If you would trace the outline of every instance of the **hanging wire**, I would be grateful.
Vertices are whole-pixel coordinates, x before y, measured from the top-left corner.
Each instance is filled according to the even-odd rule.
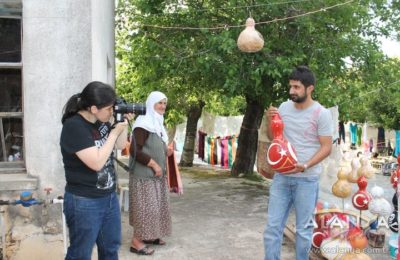
[[[293,4],[305,2],[309,2],[312,0],[298,0],[296,1],[290,1],[271,3],[261,4],[257,4],[241,6],[223,7],[217,8],[213,8],[213,11],[222,10],[242,9],[246,9],[259,7],[268,6],[280,5],[289,4]],[[151,16],[161,16],[176,15],[188,13],[205,12],[210,11],[210,8],[206,8],[202,9],[199,9],[191,10],[187,12],[179,12],[155,14],[151,14]],[[137,15],[142,15],[140,14],[134,14]]]
[[[148,27],[162,29],[166,29],[187,30],[217,30],[231,28],[237,28],[245,26],[243,25],[225,25],[213,27],[195,27],[181,26],[183,27],[175,26],[168,26],[156,25],[144,24],[140,24],[132,28]],[[354,0],[350,0],[343,3],[341,3],[330,6],[300,14],[287,17],[280,18],[276,18],[272,20],[260,22],[256,22],[255,24],[264,24],[275,23],[275,22],[287,20],[305,16],[321,12],[324,12],[328,10],[354,2]]]

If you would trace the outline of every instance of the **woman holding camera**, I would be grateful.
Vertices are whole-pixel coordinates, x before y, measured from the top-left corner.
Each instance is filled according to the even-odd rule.
[[[113,108],[116,98],[115,90],[109,85],[96,81],[88,84],[81,93],[72,96],[65,105],[62,120],[63,126],[60,141],[61,149],[65,171],[66,183],[64,201],[64,212],[69,230],[70,245],[65,259],[91,259],[92,249],[97,243],[98,259],[118,259],[118,250],[121,243],[121,224],[119,204],[116,192],[116,174],[113,162],[113,147],[123,148],[127,141],[127,120],[116,124],[112,127],[110,121],[113,115]],[[132,113],[126,117],[131,120]]]
[[[167,103],[167,97],[161,92],[155,91],[150,93],[146,101],[146,115],[138,117],[133,127],[133,134],[131,142],[130,155],[130,165],[132,165],[129,183],[129,221],[134,230],[130,250],[133,253],[141,255],[150,255],[154,253],[154,249],[149,248],[147,244],[160,245],[165,245],[165,241],[160,238],[171,234],[171,220],[169,204],[168,182],[166,172],[167,165],[166,157],[173,152],[167,148],[168,138],[164,125],[164,120],[163,116],[165,112]]]

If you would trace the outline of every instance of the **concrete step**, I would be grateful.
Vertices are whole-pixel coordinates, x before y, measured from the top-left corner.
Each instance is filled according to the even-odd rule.
[[[12,162],[1,162],[0,165],[0,174],[9,174],[22,173],[26,173],[26,170],[25,165],[23,161],[16,161]]]
[[[0,191],[16,191],[21,190],[19,191],[28,190],[33,190],[37,189],[38,183],[38,179],[29,176],[25,173],[15,173],[13,174],[0,174]]]

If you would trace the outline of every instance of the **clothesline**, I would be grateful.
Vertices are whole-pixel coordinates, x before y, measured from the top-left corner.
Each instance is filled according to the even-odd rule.
[[[164,26],[160,25],[144,24],[138,24],[137,26],[133,26],[133,28],[147,27],[161,29],[165,29],[186,30],[218,30],[222,29],[235,28],[243,27],[246,25],[228,25],[226,24],[221,26],[209,27],[201,27],[179,26]],[[354,1],[355,0],[350,0],[343,3],[340,3],[335,5],[329,6],[315,10],[300,14],[281,18],[276,18],[268,21],[256,22],[255,24],[257,25],[273,23],[286,20],[293,19],[321,12],[324,12],[331,9],[341,6],[346,5]]]
[[[222,10],[243,9],[249,9],[261,7],[266,6],[282,5],[287,4],[295,4],[305,2],[309,2],[312,0],[299,0],[297,1],[276,2],[274,3],[256,4],[252,5],[238,6],[224,7],[216,8],[212,8],[212,11]],[[152,14],[152,16],[160,16],[179,15],[188,13],[199,12],[204,12],[211,11],[211,8],[196,9],[192,9],[188,10],[189,9],[181,8],[182,12],[175,12],[156,14]]]

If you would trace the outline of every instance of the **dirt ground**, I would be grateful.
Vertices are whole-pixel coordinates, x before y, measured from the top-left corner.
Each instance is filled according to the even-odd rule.
[[[269,181],[251,180],[243,178],[231,178],[227,171],[204,165],[198,165],[192,168],[181,169],[184,191],[182,197],[171,193],[172,229],[172,236],[165,238],[167,245],[163,246],[154,246],[155,252],[153,256],[140,256],[130,253],[129,249],[132,230],[128,223],[128,212],[122,211],[122,245],[120,249],[120,259],[155,259],[226,260],[230,259],[245,260],[263,259],[264,254],[262,236],[265,223],[268,198]],[[13,245],[19,250],[9,259],[18,260],[48,260],[63,259],[63,241],[61,235],[43,235],[42,229],[29,225],[15,231],[15,235],[21,239],[19,245]],[[330,176],[321,179],[320,198],[326,201],[342,204],[340,200],[333,196],[330,191],[331,183],[337,180]],[[377,174],[375,178],[369,181],[369,185],[378,184],[390,192],[385,192],[385,198],[390,199],[392,190],[390,186],[389,177]],[[282,248],[281,260],[295,259],[294,244],[289,240],[285,238]],[[375,249],[369,254],[372,259],[390,259],[387,247],[380,249]],[[119,167],[119,177],[126,180],[129,176],[123,169]],[[292,214],[288,221],[293,223],[294,219]],[[95,248],[92,259],[97,259]],[[342,202],[349,203],[349,198]],[[28,237],[24,234],[33,234]]]
[[[167,246],[154,246],[155,250],[154,256],[139,256],[129,252],[132,229],[129,225],[128,218],[128,212],[122,212],[122,245],[120,251],[120,259],[200,259],[204,260],[231,259],[263,259],[264,252],[263,248],[262,235],[266,219],[267,200],[268,186],[262,186],[259,182],[251,181],[241,178],[230,178],[228,172],[200,166],[181,170],[183,180],[184,194],[180,196],[171,193],[172,227],[172,236],[165,238]],[[30,226],[28,231],[33,232],[35,235],[21,239],[18,252],[11,258],[15,260],[47,260],[63,259],[62,235],[42,235],[40,228]],[[294,259],[293,245],[290,241],[285,239],[283,246],[283,252],[282,259]],[[120,178],[127,178],[127,174],[121,171]],[[92,259],[97,259],[95,249]]]

